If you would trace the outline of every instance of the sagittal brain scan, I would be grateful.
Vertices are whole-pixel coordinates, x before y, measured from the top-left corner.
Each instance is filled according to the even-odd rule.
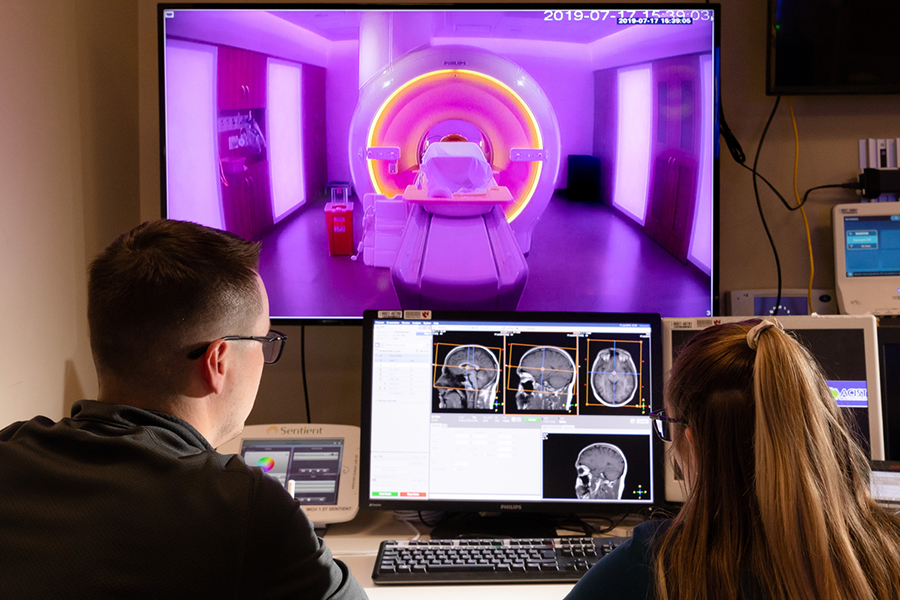
[[[575,488],[576,496],[581,499],[621,499],[627,470],[627,461],[625,455],[619,447],[608,443],[594,443],[582,449],[578,456],[575,465],[577,474]]]
[[[438,409],[462,409],[489,410],[493,409],[499,380],[500,366],[496,356],[487,347],[476,345],[462,345],[454,348],[446,355],[441,370],[441,374],[435,382],[435,387],[438,391]]]
[[[591,367],[590,378],[591,391],[595,399],[607,406],[623,406],[629,403],[634,397],[639,385],[639,373],[630,352],[620,348],[605,348],[598,353]]]
[[[516,372],[519,378],[519,384],[516,396],[516,403],[519,410],[541,410],[568,411],[571,405],[576,378],[576,366],[569,353],[557,347],[551,346],[538,346],[526,352],[521,358]]]

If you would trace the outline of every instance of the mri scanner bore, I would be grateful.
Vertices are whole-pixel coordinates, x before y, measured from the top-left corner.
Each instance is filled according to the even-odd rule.
[[[220,227],[262,242],[261,269],[275,319],[356,319],[367,309],[446,309],[656,312],[666,316],[708,316],[714,298],[713,246],[716,8],[704,8],[647,26],[621,10],[601,5],[497,8],[422,6],[340,10],[309,5],[286,5],[277,9],[249,5],[161,8],[164,216]],[[351,226],[337,232],[323,214],[330,190],[349,191]],[[600,161],[598,181],[587,181],[568,158],[590,156]],[[328,237],[352,232],[353,256],[330,256]],[[253,140],[265,140],[265,146],[241,144],[243,118],[254,117]],[[585,202],[584,186],[598,191]],[[466,142],[441,141],[450,134]]]

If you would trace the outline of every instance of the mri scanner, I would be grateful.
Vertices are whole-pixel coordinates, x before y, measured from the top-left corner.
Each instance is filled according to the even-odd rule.
[[[560,134],[554,110],[538,84],[514,62],[479,48],[453,45],[424,47],[410,51],[377,72],[361,87],[359,100],[351,121],[349,145],[351,176],[358,197],[363,199],[363,237],[358,251],[365,265],[388,267],[402,308],[515,310],[528,277],[526,257],[531,248],[532,232],[553,194],[560,162]],[[462,159],[485,163],[480,167],[471,161],[472,173],[483,169],[491,175],[473,185],[430,187],[422,184],[422,172],[445,173],[451,179],[460,173]],[[469,143],[439,141],[449,134],[461,134]]]

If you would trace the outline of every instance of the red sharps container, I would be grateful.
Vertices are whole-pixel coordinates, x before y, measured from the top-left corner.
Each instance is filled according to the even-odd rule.
[[[353,233],[353,202],[330,202],[325,204],[329,249],[331,256],[348,256],[354,254]]]

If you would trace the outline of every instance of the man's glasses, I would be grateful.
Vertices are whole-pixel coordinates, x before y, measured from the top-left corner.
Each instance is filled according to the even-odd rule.
[[[218,339],[226,341],[249,340],[258,341],[262,343],[264,362],[267,364],[274,364],[279,360],[282,353],[287,336],[275,330],[271,330],[266,337],[252,336],[226,336]],[[188,359],[197,359],[205,353],[210,344],[207,344],[188,353]]]
[[[659,409],[648,414],[649,418],[653,421],[654,430],[659,438],[665,442],[673,442],[671,428],[673,424],[687,426],[687,421],[683,419],[679,419],[667,416],[664,409]]]

